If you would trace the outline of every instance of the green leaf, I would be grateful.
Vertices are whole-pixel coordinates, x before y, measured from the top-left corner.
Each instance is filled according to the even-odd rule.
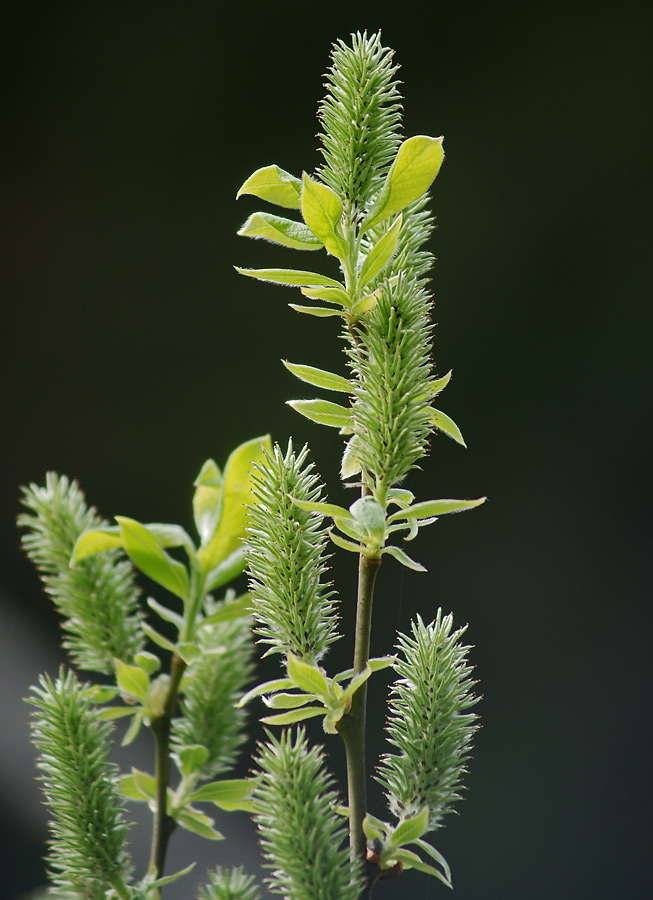
[[[149,675],[154,674],[161,666],[161,661],[158,656],[147,651],[142,651],[136,655],[134,662]]]
[[[418,855],[404,848],[392,852],[392,860],[402,862],[406,868],[413,868],[426,874],[429,874],[437,878],[448,887],[452,887],[451,882],[447,879],[446,875],[439,870],[423,862]]]
[[[139,710],[133,707],[126,706],[124,707],[105,707],[95,712],[95,715],[102,720],[113,720],[136,714]]]
[[[372,668],[367,664],[364,670],[353,677],[347,687],[344,691],[342,697],[343,701],[353,696],[356,692],[368,679],[372,673]]]
[[[343,538],[332,530],[329,533],[330,540],[339,547],[354,553],[359,553],[363,552],[365,548],[359,544],[356,544]]]
[[[271,451],[271,442],[269,434],[243,443],[233,451],[227,462],[224,473],[222,508],[220,519],[215,534],[208,544],[200,550],[197,557],[202,573],[206,574],[215,568],[239,548],[245,533],[245,527],[247,515],[246,504],[251,501],[252,473],[253,465],[263,463],[265,450]]]
[[[329,694],[329,685],[327,679],[317,666],[311,665],[301,660],[291,653],[289,653],[287,658],[288,674],[292,681],[302,690],[310,694],[314,694],[321,698],[328,698]]]
[[[187,777],[200,770],[206,761],[208,755],[208,751],[206,747],[200,744],[188,745],[178,749],[177,754],[180,766],[180,770],[183,776]]]
[[[392,514],[388,519],[388,523],[411,518],[423,518],[459,512],[475,508],[481,505],[486,501],[487,497],[483,497],[473,500],[439,499],[422,502],[398,511]]]
[[[230,582],[241,574],[245,567],[245,550],[243,546],[239,546],[230,555],[207,574],[205,584],[205,590],[207,593],[215,590]]]
[[[319,399],[312,400],[296,400],[286,401],[288,405],[310,420],[326,426],[350,429],[352,422],[352,416],[351,409],[347,409],[330,401]]]
[[[147,597],[147,605],[160,616],[163,620],[175,625],[178,630],[182,628],[184,621],[183,617],[177,613],[161,604],[152,597]]]
[[[180,642],[175,647],[176,655],[180,657],[188,665],[190,665],[202,655],[201,649],[194,642]]]
[[[184,547],[189,554],[191,558],[194,556],[195,550],[194,544],[187,532],[180,526],[174,524],[162,523],[148,523],[145,527],[151,532],[163,548]]]
[[[407,819],[400,823],[394,831],[390,838],[388,845],[388,849],[392,849],[412,843],[422,836],[426,830],[428,825],[429,813],[428,807],[424,807],[418,814]]]
[[[170,875],[162,877],[148,883],[148,887],[160,888],[179,879],[192,871],[196,864],[194,861],[189,866]]]
[[[296,209],[300,209],[301,180],[275,165],[271,165],[257,170],[246,180],[237,193],[237,198],[244,194],[253,195],[282,207]]]
[[[304,295],[312,299],[318,299],[337,304],[346,308],[350,306],[351,301],[349,296],[342,286],[341,284],[336,287],[302,287],[300,292]]]
[[[141,623],[141,627],[144,633],[156,644],[164,649],[174,653],[175,651],[175,644],[157,631],[147,623]]]
[[[431,422],[436,428],[455,440],[459,444],[466,448],[466,444],[460,430],[454,421],[442,411],[431,408]]]
[[[121,794],[128,799],[141,802],[149,802],[150,796],[142,791],[138,786],[135,778],[133,774],[129,775],[119,776],[118,783]]]
[[[141,667],[127,664],[118,659],[115,659],[117,682],[121,692],[131,695],[139,699],[143,702],[147,701],[149,685],[149,678],[147,673]]]
[[[194,483],[196,489],[193,498],[193,508],[195,524],[203,547],[213,536],[220,517],[223,481],[222,473],[213,459],[206,459]]]
[[[121,742],[121,746],[128,746],[135,740],[141,728],[143,721],[143,710],[139,709],[134,715],[130,724]]]
[[[329,371],[305,365],[291,363],[285,360],[282,360],[284,366],[293,374],[301,380],[313,385],[329,390],[351,394],[352,387],[349,381],[345,378]]]
[[[324,516],[336,517],[340,518],[349,519],[353,518],[350,511],[337,505],[325,502],[303,501],[294,497],[290,497],[293,504],[306,511],[318,513]]]
[[[250,594],[246,594],[237,600],[226,603],[214,612],[200,621],[198,627],[230,621],[249,615],[251,599]]]
[[[221,840],[224,836],[213,827],[213,820],[204,814],[187,806],[177,813],[176,820],[179,825],[190,832],[197,834],[210,840]]]
[[[249,798],[253,789],[253,785],[251,781],[244,779],[232,779],[205,784],[196,791],[191,794],[189,799],[192,803],[203,802],[210,802],[221,808],[233,808],[233,804]]]
[[[320,307],[310,307],[293,304],[288,305],[297,312],[318,317],[328,317],[341,316],[340,310]]]
[[[444,856],[426,841],[422,839],[417,839],[415,842],[417,846],[432,857],[442,868],[449,884],[451,881],[451,870]]]
[[[302,223],[262,212],[258,212],[251,215],[237,233],[241,236],[260,238],[294,249],[311,251],[321,249],[323,242],[315,236],[311,229]]]
[[[400,214],[393,224],[369,251],[360,271],[358,282],[359,289],[363,287],[375,278],[391,258],[396,249],[403,219]],[[361,308],[361,312],[366,311]]]
[[[240,274],[260,280],[292,286],[320,286],[341,288],[341,284],[333,279],[318,273],[300,270],[275,268],[267,269],[251,269],[234,267]]]
[[[296,709],[283,714],[273,716],[265,717],[260,720],[263,724],[284,726],[293,724],[300,721],[320,715],[324,716],[325,710],[323,706],[318,707],[305,707],[301,709]]]
[[[304,220],[309,228],[321,241],[331,255],[342,258],[347,254],[347,247],[341,236],[337,234],[336,229],[340,221],[343,210],[342,203],[333,190],[326,185],[312,179],[304,171],[301,199],[301,209]]]
[[[157,783],[154,777],[132,766],[131,772],[136,786],[140,793],[152,800],[156,799],[157,795]]]
[[[269,697],[263,696],[263,700],[268,707],[272,709],[295,709],[306,705],[314,700],[313,696],[306,694],[275,693]]]
[[[368,664],[373,672],[382,670],[393,665],[397,659],[397,655],[389,655],[381,657],[368,659]]]
[[[452,375],[452,370],[451,370],[443,376],[434,380],[428,384],[428,390],[429,396],[433,397],[440,393],[449,383]]]
[[[369,229],[390,215],[401,210],[421,197],[429,188],[438,173],[444,158],[442,144],[443,138],[434,138],[418,135],[404,141],[400,147],[384,184],[363,222],[363,229]]]
[[[190,584],[187,570],[182,564],[166,554],[158,540],[145,526],[135,520],[117,515],[116,520],[119,524],[124,548],[135,566],[157,583],[184,600],[188,600],[190,595]]]
[[[252,699],[257,696],[279,690],[289,689],[295,687],[290,678],[281,678],[261,683],[250,690],[241,698],[237,705],[239,707],[243,707]]]
[[[350,507],[350,511],[354,519],[364,527],[371,535],[384,537],[385,532],[385,514],[383,508],[379,502],[369,495],[358,499]]]
[[[87,531],[81,534],[74,546],[70,562],[71,568],[82,559],[100,552],[111,549],[122,547],[122,540],[120,534],[119,528],[110,527],[103,529],[98,529]]]
[[[361,297],[352,305],[349,311],[352,315],[360,316],[374,308],[377,304],[383,292],[383,288],[381,287],[369,294]]]
[[[382,554],[387,554],[393,557],[405,567],[418,572],[425,572],[428,570],[422,565],[414,560],[400,548],[392,545],[388,545],[382,550]]]

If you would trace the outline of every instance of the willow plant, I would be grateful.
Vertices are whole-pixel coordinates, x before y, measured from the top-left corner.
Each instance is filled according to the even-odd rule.
[[[269,891],[292,900],[357,900],[370,897],[376,883],[412,867],[451,886],[451,872],[432,840],[458,798],[477,723],[473,676],[461,630],[439,609],[430,624],[417,617],[386,656],[369,658],[375,587],[382,561],[425,572],[402,546],[441,516],[478,507],[485,499],[417,499],[403,482],[427,454],[434,431],[465,445],[457,424],[433,404],[452,376],[434,371],[428,279],[433,257],[425,247],[433,226],[428,193],[444,159],[442,138],[403,135],[396,63],[377,35],[357,34],[335,46],[319,113],[323,163],[314,175],[295,176],[274,164],[258,169],[237,192],[300,214],[292,218],[263,210],[250,215],[239,233],[288,248],[336,257],[340,278],[296,268],[237,269],[247,277],[300,288],[303,300],[289,305],[301,315],[340,319],[347,360],[339,374],[303,362],[283,364],[301,382],[338,395],[339,403],[321,397],[287,401],[298,413],[339,433],[342,482],[361,494],[348,508],[329,502],[306,448],[281,447],[262,436],[234,450],[223,471],[209,459],[194,482],[193,507],[197,539],[180,527],[117,516],[111,525],[88,506],[77,484],[54,474],[25,490],[24,543],[62,617],[65,645],[76,668],[109,676],[102,685],[82,683],[71,669],[43,679],[33,692],[33,732],[45,794],[52,816],[49,864],[53,889],[64,896],[150,900],[193,866],[168,876],[164,870],[168,841],[179,826],[213,841],[222,838],[204,804],[251,814],[258,829]],[[366,712],[368,680],[380,669],[394,668],[387,723],[388,748],[373,773],[387,798],[387,814],[382,819],[367,812]],[[358,556],[357,606],[351,668],[330,674],[324,659],[338,636],[337,598],[328,571],[332,548]],[[120,773],[109,759],[112,720],[129,719],[122,743],[129,744],[144,724],[154,735],[153,771]],[[149,870],[138,879],[128,858],[126,801],[147,803],[154,814]],[[260,890],[241,867],[211,870],[200,900],[256,900]],[[247,779],[228,777],[244,741],[245,709],[257,709],[266,728]],[[254,638],[282,664],[279,678],[252,685]],[[347,789],[341,794],[326,762],[330,741],[345,742]],[[153,627],[140,604],[135,569],[166,592],[166,602],[148,596],[149,611],[161,620]],[[227,585],[247,567],[250,588],[240,596]],[[320,719],[325,746],[314,743],[315,725],[303,722]]]

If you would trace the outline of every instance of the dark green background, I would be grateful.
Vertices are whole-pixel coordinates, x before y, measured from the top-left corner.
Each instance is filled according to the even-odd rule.
[[[412,552],[430,567],[426,577],[384,563],[372,650],[384,653],[415,610],[430,618],[439,604],[466,623],[485,699],[466,800],[437,841],[453,866],[456,900],[599,900],[650,897],[650,375],[651,291],[650,284],[651,34],[646,3],[426,4],[408,1],[390,4],[135,3],[6,3],[2,17],[3,64],[1,397],[0,570],[2,745],[2,874],[9,898],[43,881],[39,860],[45,835],[21,700],[40,669],[57,667],[55,617],[17,546],[18,484],[41,479],[49,468],[75,476],[102,513],[190,524],[191,483],[207,455],[223,463],[234,445],[264,431],[310,445],[334,502],[352,502],[337,480],[338,435],[300,419],[282,401],[307,394],[279,363],[281,357],[345,371],[336,325],[292,313],[287,289],[243,280],[231,266],[306,265],[306,257],[234,236],[257,202],[234,194],[253,169],[274,162],[296,173],[318,165],[315,113],[331,42],[356,29],[380,29],[403,67],[406,133],[444,134],[447,159],[433,190],[437,371],[455,370],[441,404],[464,429],[468,451],[441,437],[410,486],[421,497],[490,495],[484,509],[442,521],[419,537]],[[353,559],[336,564],[346,635],[331,664],[345,666],[350,647]],[[412,875],[377,891],[381,898],[446,896],[440,884]],[[203,846],[202,864],[252,857],[244,837]],[[384,677],[377,675],[371,729],[383,726]],[[170,865],[185,866],[198,845],[176,850]],[[192,875],[169,898],[195,896]],[[241,828],[239,815],[220,823],[227,834]]]

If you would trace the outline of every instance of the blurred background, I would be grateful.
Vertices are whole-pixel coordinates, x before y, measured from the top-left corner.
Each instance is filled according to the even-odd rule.
[[[650,897],[651,677],[650,634],[651,275],[650,269],[651,35],[648,3],[491,4],[353,3],[306,4],[130,3],[91,3],[5,3],[1,14],[3,123],[0,351],[0,852],[5,896],[15,898],[42,884],[46,822],[35,780],[24,697],[40,671],[55,672],[61,659],[56,618],[18,544],[19,485],[42,480],[50,468],[76,478],[100,513],[191,525],[192,482],[207,456],[223,464],[234,445],[268,430],[278,442],[308,443],[334,503],[353,502],[337,480],[341,437],[299,418],[283,401],[307,394],[278,361],[282,358],[345,371],[337,324],[296,315],[291,290],[242,279],[231,266],[306,265],[300,254],[236,237],[237,228],[260,203],[234,194],[252,170],[273,162],[296,174],[318,166],[316,112],[332,42],[358,29],[379,30],[402,66],[406,134],[444,134],[447,159],[433,189],[437,372],[455,371],[441,404],[462,428],[469,450],[438,437],[424,468],[407,483],[420,497],[489,495],[486,506],[423,531],[411,552],[430,568],[426,577],[385,563],[378,590],[373,652],[386,653],[416,611],[430,620],[439,605],[466,624],[482,692],[482,720],[464,802],[437,840],[452,866],[456,900],[567,900]],[[217,822],[230,837],[217,846],[194,838],[174,843],[170,871],[202,853],[196,871],[169,891],[169,898],[194,897],[205,866],[234,860],[254,868],[254,838],[243,813]],[[354,559],[336,560],[345,634],[328,665],[344,667],[350,655]],[[441,884],[411,874],[378,890],[378,898],[445,896]],[[384,672],[372,685],[370,763],[383,751]],[[150,824],[134,829],[137,864],[142,866]],[[138,745],[139,765],[147,769],[151,749],[146,739]],[[342,778],[340,748],[332,741],[334,771]],[[383,798],[372,790],[371,810],[383,816]]]

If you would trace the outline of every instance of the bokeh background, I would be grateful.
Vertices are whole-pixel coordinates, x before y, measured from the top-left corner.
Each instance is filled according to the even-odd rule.
[[[469,450],[439,437],[425,466],[408,484],[420,497],[489,495],[487,506],[424,531],[412,551],[430,567],[428,577],[384,564],[372,649],[385,653],[416,610],[430,618],[440,604],[466,624],[485,699],[466,799],[437,840],[452,865],[457,900],[650,898],[651,615],[650,610],[651,370],[650,173],[651,30],[648,3],[398,3],[260,4],[98,2],[4,3],[2,17],[2,219],[0,397],[0,850],[4,896],[14,898],[42,883],[45,828],[22,699],[41,670],[55,672],[60,660],[55,616],[17,545],[18,487],[54,470],[76,477],[100,512],[190,525],[191,482],[208,455],[222,464],[235,444],[269,430],[278,441],[308,442],[334,502],[352,502],[337,480],[339,436],[299,418],[282,401],[306,394],[279,363],[280,357],[344,371],[336,325],[295,315],[289,290],[241,279],[231,266],[305,265],[305,257],[234,236],[258,201],[233,198],[253,169],[274,162],[297,174],[318,165],[315,115],[331,43],[357,29],[381,30],[403,68],[406,133],[444,134],[447,159],[432,192],[439,226],[433,238],[437,371],[455,370],[441,404],[463,428]],[[219,823],[231,837],[220,845],[177,842],[169,865],[181,867],[201,849],[201,866],[168,896],[193,897],[204,866],[231,860],[254,865],[253,837],[241,813]],[[344,666],[350,650],[353,560],[336,561],[345,635],[332,660]],[[440,884],[412,874],[378,890],[379,898],[445,896]],[[373,689],[371,763],[380,753],[385,683],[381,674]],[[139,866],[149,834],[145,823],[134,831]],[[148,741],[137,746],[141,767],[148,767]],[[342,776],[340,750],[332,742],[334,770]],[[373,812],[383,814],[382,798],[372,792]]]

